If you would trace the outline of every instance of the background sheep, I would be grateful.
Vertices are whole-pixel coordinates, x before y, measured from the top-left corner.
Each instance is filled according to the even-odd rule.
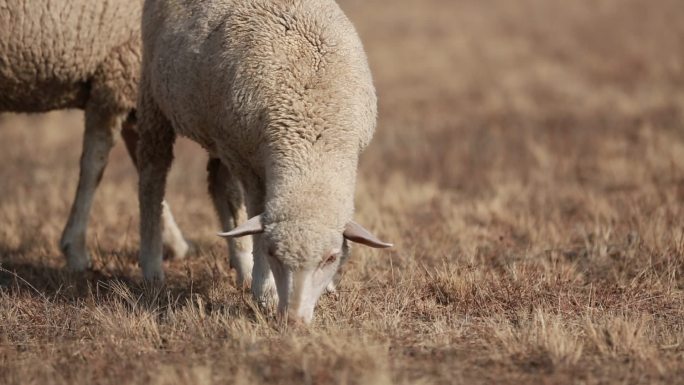
[[[77,271],[86,269],[91,263],[86,247],[86,230],[94,193],[104,171],[109,153],[113,145],[115,131],[121,129],[125,142],[134,162],[138,136],[134,128],[135,118],[133,112],[137,96],[140,61],[140,30],[139,23],[142,4],[140,0],[77,1],[55,0],[0,0],[0,112],[44,112],[57,109],[76,108],[85,110],[85,129],[78,187],[68,222],[63,232],[60,244],[70,268]],[[176,257],[183,257],[189,249],[166,204],[164,204],[164,240]]]
[[[58,249],[51,245],[68,214],[65,199],[71,199],[82,128],[78,113],[0,116],[0,266],[0,294],[0,384],[244,384],[473,384],[679,384],[684,372],[683,322],[684,318],[684,81],[684,8],[681,0],[486,0],[337,0],[360,34],[373,72],[380,119],[372,142],[359,160],[354,218],[399,244],[392,252],[353,247],[338,296],[322,295],[316,308],[316,332],[283,329],[261,314],[235,285],[206,191],[206,151],[186,138],[177,138],[173,168],[168,178],[167,195],[182,228],[192,229],[201,257],[164,265],[168,286],[151,290],[130,280],[139,270],[137,261],[116,256],[137,246],[137,228],[130,219],[138,209],[137,188],[124,146],[114,147],[98,195],[103,203],[93,205],[89,238],[111,263],[99,266],[102,273],[74,281],[51,268],[63,261]]]
[[[251,290],[258,300],[264,301],[272,294],[274,274],[281,310],[289,309],[294,317],[310,322],[317,299],[334,276],[349,250],[345,238],[376,247],[389,247],[352,221],[356,171],[359,153],[371,140],[375,127],[376,98],[365,54],[352,25],[333,1],[226,1],[210,0],[193,2],[171,1],[146,1],[143,16],[144,57],[140,104],[141,142],[140,147],[141,263],[145,278],[162,279],[160,215],[166,175],[172,160],[173,144],[177,133],[195,140],[228,167],[224,180],[233,185],[240,179],[245,189],[248,212],[254,218],[224,235],[232,238],[256,233]],[[214,201],[231,200],[230,195]]]

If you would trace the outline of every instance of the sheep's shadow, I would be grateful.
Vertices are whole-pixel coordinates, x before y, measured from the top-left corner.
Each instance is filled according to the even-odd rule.
[[[76,302],[89,298],[98,293],[93,290],[115,283],[122,284],[132,289],[136,287],[134,280],[123,274],[104,273],[96,270],[92,270],[79,273],[70,272],[64,268],[40,262],[19,262],[4,258],[0,258],[0,288],[15,293],[21,292],[22,295],[30,295],[53,301],[59,301]]]
[[[120,285],[124,285],[136,292],[149,286],[142,283],[137,265],[138,253],[137,249],[127,248],[120,250],[110,250],[102,248],[93,248],[91,255],[94,268],[81,272],[71,272],[66,268],[65,259],[62,255],[43,254],[43,244],[37,244],[29,240],[25,240],[14,247],[0,244],[0,288],[12,287],[16,289],[27,288],[49,298],[57,296],[74,300],[79,300],[91,296],[90,289],[110,286],[108,284],[116,282]],[[177,275],[162,287],[177,290],[182,294],[183,290],[183,279]],[[193,243],[193,254],[197,249],[197,244]]]
[[[224,299],[217,300],[210,294],[216,277],[205,276],[189,277],[177,273],[169,276],[163,285],[144,283],[135,269],[95,269],[79,273],[71,272],[55,262],[61,260],[62,256],[48,256],[41,260],[24,261],[22,257],[32,249],[26,245],[13,248],[0,246],[0,291],[4,291],[17,295],[28,296],[40,301],[48,301],[52,303],[64,303],[80,307],[83,303],[105,304],[119,301],[160,314],[159,310],[178,309],[191,303],[203,306],[206,313],[218,312],[229,315],[242,316],[256,322],[264,317],[260,310],[252,302],[249,293],[243,291],[237,295],[233,294]],[[105,253],[120,259],[129,261],[136,259],[136,251],[130,250]]]

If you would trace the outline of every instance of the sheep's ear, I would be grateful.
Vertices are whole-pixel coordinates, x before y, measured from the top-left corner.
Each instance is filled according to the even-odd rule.
[[[343,234],[345,238],[351,241],[369,246],[375,248],[388,248],[393,246],[393,244],[382,241],[375,236],[359,224],[351,220],[346,226]]]
[[[222,232],[217,234],[220,236],[229,238],[240,237],[255,234],[262,233],[264,230],[261,215],[257,215],[232,230],[228,232]]]

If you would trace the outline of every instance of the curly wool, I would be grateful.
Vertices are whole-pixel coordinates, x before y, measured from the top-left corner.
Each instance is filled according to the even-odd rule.
[[[29,112],[44,112],[57,109],[72,108],[85,108],[87,102],[94,99],[101,109],[119,112],[133,109],[136,103],[141,53],[139,18],[142,10],[142,0],[115,0],[101,1],[83,0],[67,1],[45,0],[0,0],[0,111]]]
[[[71,270],[83,270],[90,265],[85,239],[89,213],[94,193],[106,166],[108,154],[114,143],[114,134],[121,129],[133,161],[138,136],[134,129],[133,112],[137,103],[141,54],[140,22],[143,0],[0,0],[0,112],[18,112],[31,113],[70,108],[85,109],[85,130],[80,174],[76,197],[60,243]],[[175,223],[167,206],[164,207],[165,240],[176,257],[181,257],[188,251],[188,247]]]
[[[143,38],[144,52],[139,109],[141,121],[141,173],[139,197],[141,202],[141,263],[146,279],[163,279],[158,218],[160,198],[164,192],[166,174],[172,162],[172,147],[176,135],[186,136],[203,146],[212,158],[219,159],[235,180],[241,181],[248,213],[262,225],[262,234],[254,233],[254,268],[238,270],[239,281],[251,281],[253,294],[260,302],[272,288],[270,265],[281,279],[278,291],[287,290],[287,273],[317,267],[338,253],[347,254],[348,248],[343,233],[353,217],[355,184],[359,153],[369,144],[375,128],[377,101],[366,56],[356,30],[333,0],[146,0],[143,12]],[[212,193],[215,204],[228,200]],[[321,289],[318,285],[309,299],[317,298]],[[288,307],[287,297],[279,305]]]
[[[150,77],[146,84],[156,106],[173,125],[175,132],[193,139],[207,149],[212,157],[220,158],[235,173],[265,182],[266,207],[251,210],[265,209],[272,222],[308,216],[340,230],[352,215],[354,182],[359,152],[369,143],[374,131],[376,116],[376,98],[365,54],[353,26],[333,1],[273,0],[241,1],[210,0],[200,1],[169,0],[147,2],[144,14],[145,72]]]

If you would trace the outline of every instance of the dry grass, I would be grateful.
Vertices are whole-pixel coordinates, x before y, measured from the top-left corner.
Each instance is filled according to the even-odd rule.
[[[170,199],[182,227],[199,249],[189,261],[169,263],[169,284],[162,290],[142,287],[135,259],[137,244],[135,174],[122,146],[116,148],[97,198],[89,240],[97,271],[86,276],[67,276],[56,244],[75,188],[82,115],[75,113],[2,118],[0,152],[0,285],[0,384],[132,383],[171,384],[237,383],[352,384],[684,383],[684,45],[684,8],[679,0],[516,0],[406,0],[402,1],[346,0],[341,3],[357,24],[371,58],[380,97],[380,125],[376,139],[363,158],[357,201],[359,219],[398,246],[386,253],[356,248],[337,297],[324,297],[310,330],[284,330],[235,288],[222,241],[213,235],[218,226],[205,189],[204,154],[190,142],[180,141],[169,188]]]

